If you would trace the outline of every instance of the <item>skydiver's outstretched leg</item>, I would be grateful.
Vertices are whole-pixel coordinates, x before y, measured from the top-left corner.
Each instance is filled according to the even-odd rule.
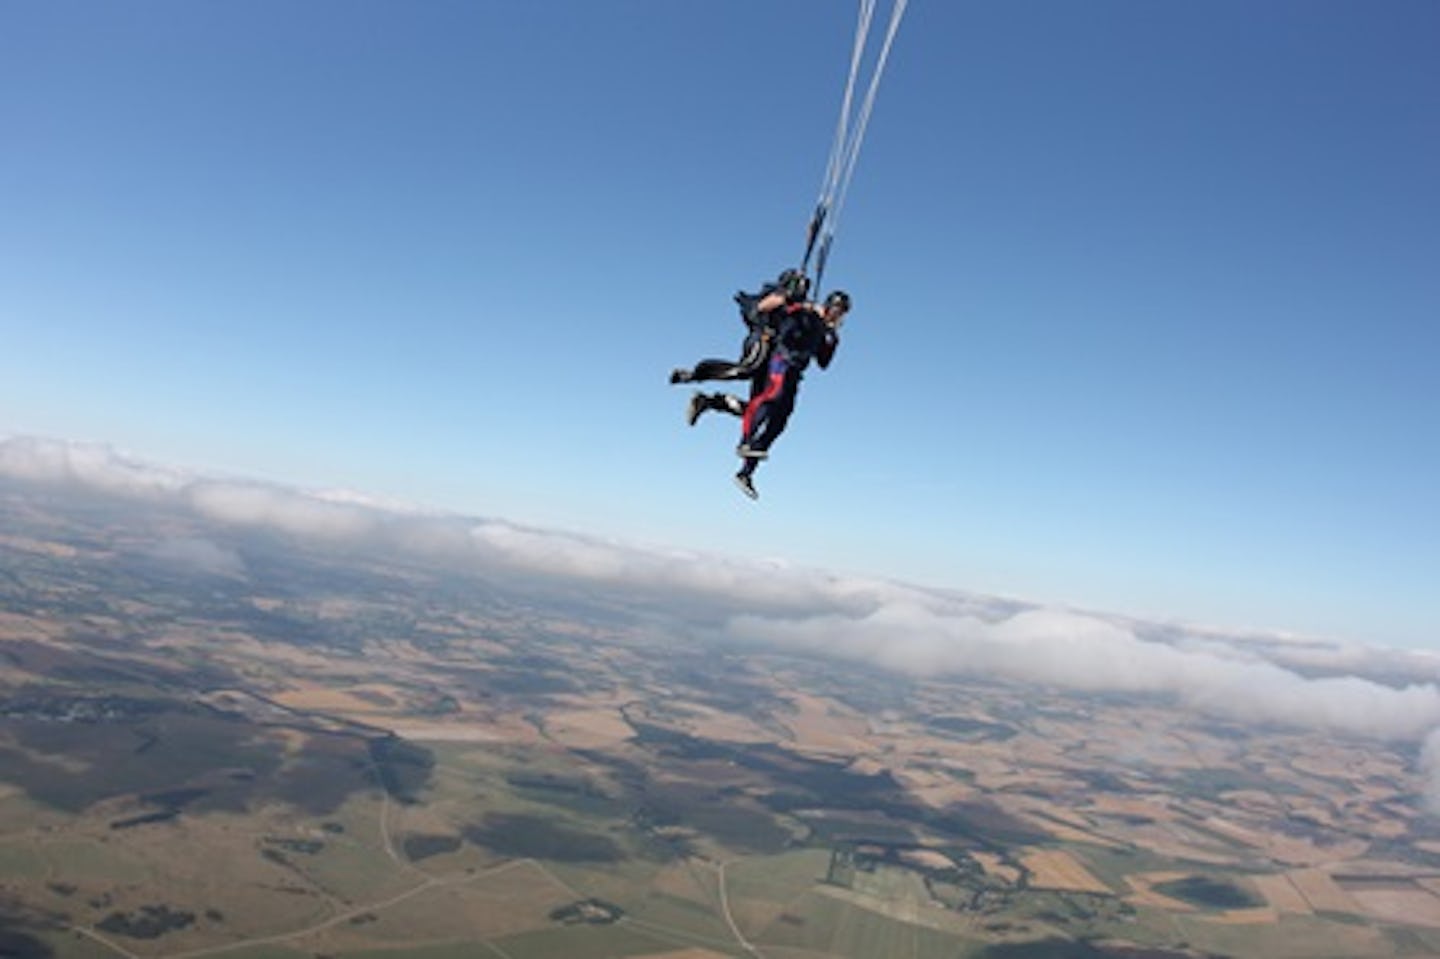
[[[738,417],[744,415],[745,403],[736,396],[719,392],[708,394],[696,392],[687,403],[687,423],[693,427],[704,412],[711,410],[727,412]]]
[[[676,368],[670,375],[670,384],[706,381],[730,381],[750,378],[763,369],[770,340],[763,332],[753,331],[746,339],[739,360],[706,359],[699,362],[691,369]]]
[[[755,371],[736,361],[719,359],[706,359],[698,362],[692,369],[677,368],[671,372],[670,379],[671,384],[705,381],[724,381],[746,379]]]

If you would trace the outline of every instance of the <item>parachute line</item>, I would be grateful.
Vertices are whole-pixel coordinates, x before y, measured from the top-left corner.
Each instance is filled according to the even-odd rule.
[[[854,92],[875,8],[875,0],[861,0],[849,71],[836,130],[816,207],[827,206],[833,199],[839,182],[843,153],[847,139]]]
[[[837,191],[830,220],[830,234],[834,233],[858,159],[860,148],[871,116],[881,77],[885,68],[891,48],[908,0],[896,0],[881,51],[856,123],[853,137],[844,162],[844,168],[838,180]]]
[[[908,0],[894,0],[889,23],[858,111],[854,110],[854,96],[876,6],[876,0],[860,0],[855,39],[837,127],[815,211],[811,221],[802,268],[807,268],[818,238],[820,253],[814,286],[817,292],[858,158],[883,73]]]

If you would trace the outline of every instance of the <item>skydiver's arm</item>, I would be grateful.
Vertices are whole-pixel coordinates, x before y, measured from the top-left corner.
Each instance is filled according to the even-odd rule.
[[[755,309],[757,314],[762,314],[783,307],[787,302],[786,297],[783,291],[776,291],[767,294],[757,302]]]
[[[838,333],[833,329],[827,329],[816,352],[816,362],[822,370],[827,369],[834,356],[838,346]]]

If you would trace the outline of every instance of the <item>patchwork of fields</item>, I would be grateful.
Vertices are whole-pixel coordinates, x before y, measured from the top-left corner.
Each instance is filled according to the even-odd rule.
[[[204,526],[194,517],[153,508],[75,510],[0,490],[0,956],[294,959],[305,957],[656,957],[660,959],[878,957],[1440,956],[1440,825],[1421,812],[1414,759],[1392,744],[1215,723],[1143,697],[1093,699],[997,682],[908,678],[814,658],[724,646],[618,598],[550,584],[458,580],[445,570],[297,544],[280,536]],[[197,575],[146,560],[148,542],[177,537],[213,539],[246,558],[246,575]]]

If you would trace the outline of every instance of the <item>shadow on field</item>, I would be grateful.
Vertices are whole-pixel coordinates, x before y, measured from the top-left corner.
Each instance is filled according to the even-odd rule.
[[[29,930],[37,928],[38,921],[28,916],[13,902],[0,899],[0,957],[7,959],[50,959],[56,954],[49,945],[32,935]]]
[[[275,728],[174,700],[51,697],[29,702],[5,702],[6,726],[17,746],[0,746],[0,763],[4,781],[23,789],[30,799],[75,815],[101,801],[133,794],[142,811],[111,822],[116,829],[215,811],[242,812],[276,800],[318,816],[332,813],[352,796],[381,786],[397,801],[412,803],[431,781],[434,759],[427,749],[392,736],[308,728]]]
[[[493,813],[485,816],[482,823],[468,827],[463,834],[467,840],[505,856],[567,862],[617,862],[628,858],[623,849],[608,836],[569,828],[546,816]]]
[[[979,955],[979,959],[1188,959],[1193,953],[1138,946],[1116,946],[1098,947],[1084,941],[1052,938],[1033,942],[996,944],[986,947]]]

